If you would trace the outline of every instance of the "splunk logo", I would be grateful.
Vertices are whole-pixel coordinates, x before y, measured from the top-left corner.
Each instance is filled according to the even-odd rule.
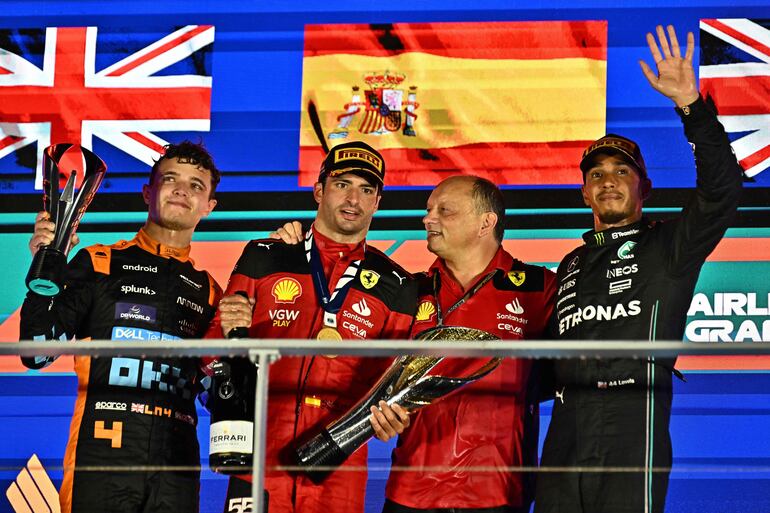
[[[640,304],[640,300],[631,300],[626,305],[619,303],[612,305],[589,305],[579,308],[574,312],[564,317],[559,320],[559,334],[563,334],[564,332],[573,328],[585,321],[597,321],[601,322],[615,320],[622,317],[630,317],[637,316],[641,311]]]
[[[156,292],[152,289],[146,286],[144,287],[138,287],[133,284],[128,285],[122,285],[120,289],[123,294],[135,294],[152,295],[156,295]]]

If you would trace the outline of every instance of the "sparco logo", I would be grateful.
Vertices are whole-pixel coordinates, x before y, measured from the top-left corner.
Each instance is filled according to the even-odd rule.
[[[638,268],[637,264],[633,264],[629,266],[617,267],[613,269],[608,269],[606,276],[608,278],[613,278],[620,277],[625,275],[634,274],[638,272]]]
[[[203,313],[203,307],[183,297],[177,297],[177,304],[185,306],[201,314]]]
[[[638,315],[641,311],[639,300],[632,300],[626,305],[619,303],[612,305],[588,305],[578,309],[573,313],[559,320],[559,333],[562,334],[566,331],[575,327],[582,322],[591,320],[602,321],[606,321],[615,320],[621,317],[630,317]]]
[[[155,291],[146,286],[144,287],[138,287],[132,284],[130,285],[125,285],[121,286],[121,291],[125,294],[133,293],[133,294],[156,295]]]
[[[125,411],[127,407],[126,403],[119,402],[105,401],[100,401],[95,404],[95,410],[106,410]]]
[[[157,266],[146,266],[139,264],[133,264],[135,265],[127,264],[122,265],[123,270],[140,271],[144,272],[157,273],[158,271]]]

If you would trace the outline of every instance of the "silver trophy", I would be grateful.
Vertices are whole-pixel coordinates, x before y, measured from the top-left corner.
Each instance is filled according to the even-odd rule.
[[[25,281],[27,288],[31,291],[44,296],[54,296],[60,292],[72,236],[76,231],[82,217],[97,191],[106,170],[106,164],[94,153],[76,144],[62,143],[51,145],[45,149],[43,157],[43,195],[44,210],[48,212],[55,225],[54,241],[49,245],[40,248],[34,257]],[[67,176],[63,189],[59,191],[63,176]]]
[[[463,386],[487,375],[499,365],[501,358],[491,358],[479,368],[461,377],[442,376],[430,373],[445,357],[406,355],[397,358],[365,397],[340,418],[330,424],[311,440],[296,449],[298,464],[319,478],[324,474],[318,472],[319,467],[336,467],[375,434],[369,420],[371,406],[376,406],[383,399],[390,405],[397,404],[412,412],[429,405]],[[416,340],[500,340],[496,336],[481,330],[462,327],[442,326],[425,330],[416,336]]]

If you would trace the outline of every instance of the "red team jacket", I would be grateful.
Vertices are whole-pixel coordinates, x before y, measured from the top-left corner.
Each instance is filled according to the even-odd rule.
[[[367,471],[345,471],[346,467],[365,467],[367,460],[366,446],[362,447],[319,486],[303,474],[269,470],[277,465],[296,465],[292,450],[344,413],[360,399],[384,372],[391,360],[328,355],[285,357],[272,364],[270,372],[267,429],[266,473],[265,486],[270,495],[270,511],[295,511],[305,513],[338,511],[363,512]],[[276,240],[253,240],[246,246],[230,279],[226,293],[245,292],[256,300],[249,336],[256,338],[285,338],[314,339],[323,325],[323,315],[312,281],[311,268],[307,261],[303,244],[288,245]],[[362,242],[356,245],[336,243],[313,231],[329,284],[333,288],[352,260],[364,259],[337,317],[338,330],[344,339],[360,340],[390,338],[407,339],[417,300],[417,284],[409,274],[378,250]],[[218,313],[207,336],[222,338]]]
[[[532,361],[507,358],[492,373],[414,415],[411,424],[399,438],[393,457],[393,466],[442,467],[418,472],[391,472],[386,489],[386,498],[401,505],[420,509],[443,508],[484,508],[500,506],[524,506],[530,502],[533,491],[522,474],[506,472],[471,472],[466,467],[536,466],[538,434],[538,403],[531,385]],[[522,263],[500,248],[479,279],[494,271],[494,277],[466,302],[449,314],[444,313],[466,293],[453,279],[441,259],[437,259],[422,282],[413,335],[436,325],[436,311],[432,275],[440,272],[441,284],[439,298],[444,316],[444,324],[482,329],[506,340],[542,338],[552,311],[555,288],[555,274],[545,268]]]

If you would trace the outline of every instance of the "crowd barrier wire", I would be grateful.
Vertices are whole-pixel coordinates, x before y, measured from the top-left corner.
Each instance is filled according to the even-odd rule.
[[[112,341],[52,342],[36,342],[0,343],[0,356],[17,356],[30,357],[42,355],[59,356],[66,355],[100,357],[113,356],[136,357],[191,357],[214,356],[249,357],[258,367],[255,396],[254,448],[253,461],[252,474],[252,498],[255,513],[263,513],[262,493],[264,477],[267,401],[270,364],[281,357],[326,354],[365,357],[397,356],[404,354],[457,357],[495,356],[500,357],[562,359],[567,358],[591,359],[598,358],[670,358],[680,356],[713,356],[770,355],[770,341],[720,343],[708,342],[603,340],[570,341],[534,340],[457,341],[443,340],[420,341],[406,340],[347,340],[330,342],[302,339],[187,339],[183,341],[116,342]],[[567,471],[602,472],[637,472],[646,470],[628,467],[608,468],[555,468],[543,469],[516,467],[517,471],[563,472]],[[672,469],[655,467],[652,472],[667,472]],[[500,471],[498,467],[490,468],[483,467],[478,471]],[[298,467],[277,467],[278,470],[298,470]],[[398,467],[392,470],[404,471],[415,470]],[[349,470],[366,471],[366,467]]]

